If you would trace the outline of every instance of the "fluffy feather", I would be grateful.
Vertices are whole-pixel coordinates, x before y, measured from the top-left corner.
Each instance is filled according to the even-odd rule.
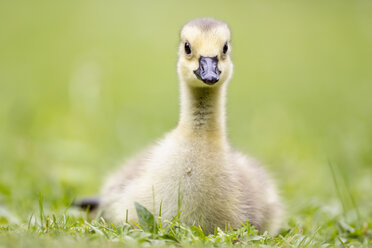
[[[224,227],[227,222],[233,227],[239,227],[241,223],[248,220],[261,231],[267,230],[275,235],[280,227],[282,212],[282,208],[279,197],[273,182],[262,167],[254,160],[232,149],[226,137],[225,124],[225,99],[226,87],[232,75],[233,65],[230,56],[231,47],[230,40],[230,30],[225,23],[211,19],[205,18],[191,21],[184,26],[181,32],[178,63],[177,67],[180,81],[181,101],[180,120],[177,127],[156,144],[139,156],[130,161],[108,179],[102,191],[101,198],[101,207],[106,218],[116,224],[121,223],[127,219],[137,221],[137,217],[133,202],[138,202],[157,215],[161,203],[162,205],[162,217],[169,220],[177,214],[179,193],[182,199],[183,222],[192,225],[198,224],[202,225],[208,233],[213,232],[215,226]],[[218,68],[221,72],[219,82],[213,85],[207,85],[195,77],[193,71],[199,67],[199,56],[211,57],[218,56]],[[186,41],[191,45],[192,54],[185,54],[184,47]],[[229,47],[228,52],[223,55],[223,47],[227,43]]]

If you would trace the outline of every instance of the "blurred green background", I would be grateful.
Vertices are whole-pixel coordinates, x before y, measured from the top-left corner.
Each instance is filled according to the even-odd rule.
[[[63,212],[76,197],[96,193],[107,174],[127,158],[153,142],[177,124],[179,107],[179,93],[176,69],[178,37],[182,25],[192,18],[208,16],[226,21],[232,29],[233,58],[235,71],[228,93],[228,118],[229,136],[234,146],[262,161],[277,180],[290,215],[294,207],[314,200],[345,208],[356,203],[362,211],[372,207],[372,13],[372,2],[366,0],[348,1],[213,1],[1,1],[0,9],[0,212],[8,215],[7,221],[26,218],[38,209],[39,194],[43,194],[46,210]]]

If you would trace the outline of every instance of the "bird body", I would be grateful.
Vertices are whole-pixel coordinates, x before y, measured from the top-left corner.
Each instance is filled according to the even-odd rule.
[[[181,103],[180,120],[177,127],[154,145],[125,165],[108,178],[102,190],[100,204],[104,217],[116,224],[126,221],[138,221],[134,203],[138,202],[157,216],[161,205],[161,215],[163,220],[169,220],[176,216],[181,207],[183,222],[190,225],[201,225],[207,233],[212,233],[215,227],[223,227],[227,224],[236,228],[248,221],[261,231],[267,230],[273,234],[277,233],[281,221],[282,207],[274,183],[259,164],[254,160],[234,150],[228,142],[225,125],[225,98],[227,85],[232,75],[233,66],[230,56],[231,47],[230,40],[230,31],[225,23],[207,18],[193,20],[182,28],[178,63],[177,67],[180,81]]]

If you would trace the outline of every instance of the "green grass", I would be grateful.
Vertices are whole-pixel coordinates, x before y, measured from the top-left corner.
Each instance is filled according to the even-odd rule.
[[[372,4],[368,1],[235,1],[230,3],[218,1],[192,1],[169,1],[137,2],[63,1],[59,2],[27,1],[4,1],[0,3],[0,247],[95,247],[138,246],[230,246],[327,247],[372,247],[372,96]],[[287,208],[287,217],[278,236],[258,235],[252,226],[236,230],[217,230],[215,234],[206,237],[198,227],[186,227],[178,217],[168,225],[151,232],[126,226],[114,227],[98,218],[89,219],[86,215],[69,208],[76,197],[98,193],[105,176],[125,159],[144,148],[176,125],[178,116],[178,85],[175,65],[179,30],[187,20],[202,16],[211,16],[227,21],[233,32],[233,57],[235,73],[229,88],[227,111],[229,136],[234,146],[260,160],[277,181]]]
[[[266,246],[285,247],[327,247],[340,246],[369,247],[372,233],[369,228],[372,223],[364,222],[355,217],[355,212],[348,212],[343,215],[338,214],[334,209],[313,202],[307,204],[294,213],[296,217],[289,218],[287,227],[283,229],[281,233],[275,237],[271,236],[266,233],[260,235],[255,228],[247,223],[242,223],[242,228],[233,230],[227,226],[222,230],[217,228],[214,234],[206,236],[201,227],[182,225],[182,219],[178,216],[165,224],[161,224],[161,217],[155,217],[145,209],[138,212],[140,219],[140,223],[124,224],[120,226],[114,226],[106,223],[105,219],[97,218],[89,221],[83,216],[74,216],[70,214],[52,215],[44,215],[41,202],[39,216],[31,216],[29,222],[22,225],[10,225],[2,228],[0,244],[6,247],[27,247],[31,246],[50,247],[63,247],[67,245],[72,245],[82,247],[99,247],[103,245],[111,247],[128,246],[132,247],[147,246],[162,247],[166,246],[183,247],[229,247],[233,246],[242,247],[262,247]],[[144,208],[139,205],[136,210]]]

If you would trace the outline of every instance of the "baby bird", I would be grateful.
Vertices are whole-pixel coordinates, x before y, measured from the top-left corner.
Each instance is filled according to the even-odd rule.
[[[183,222],[189,225],[201,225],[206,233],[212,233],[215,227],[225,228],[226,223],[235,229],[247,220],[261,232],[266,231],[276,235],[280,226],[282,214],[282,206],[275,185],[262,167],[254,160],[233,149],[227,140],[225,124],[225,101],[226,89],[233,72],[233,65],[231,58],[230,30],[226,23],[213,19],[203,18],[189,21],[181,30],[177,69],[180,83],[181,103],[180,119],[177,127],[156,144],[126,164],[109,178],[103,188],[99,204],[105,218],[115,224],[120,224],[126,220],[138,222],[135,206],[136,201],[157,215],[161,204],[162,219],[169,220],[178,213],[178,201],[180,196]]]

